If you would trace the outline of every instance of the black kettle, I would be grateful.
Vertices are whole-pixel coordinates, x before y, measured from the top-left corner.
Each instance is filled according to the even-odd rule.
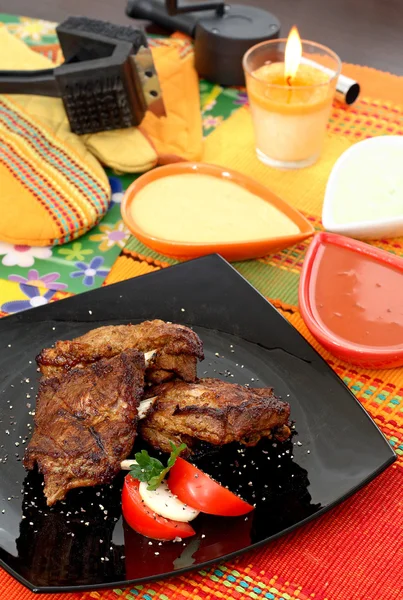
[[[243,5],[231,5],[220,2],[210,2],[178,4],[178,0],[128,0],[126,12],[131,18],[148,20],[169,31],[180,31],[195,39],[195,66],[199,76],[215,83],[228,86],[243,86],[245,82],[242,66],[242,57],[249,48],[260,42],[279,37],[280,24],[277,18],[269,12],[259,8]]]

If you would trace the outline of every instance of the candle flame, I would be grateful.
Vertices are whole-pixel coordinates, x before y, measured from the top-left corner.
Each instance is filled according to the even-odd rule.
[[[302,55],[302,46],[301,41],[297,27],[293,26],[289,34],[286,45],[285,52],[285,78],[287,83],[291,83],[297,72],[300,62]]]

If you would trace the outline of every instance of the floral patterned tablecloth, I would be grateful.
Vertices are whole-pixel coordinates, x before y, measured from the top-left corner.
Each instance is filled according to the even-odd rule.
[[[8,244],[0,241],[0,313],[9,314],[44,304],[50,301],[100,287],[130,236],[121,218],[120,205],[124,191],[136,177],[135,175],[116,175],[108,170],[112,193],[112,199],[109,210],[101,222],[89,232],[77,240],[60,246],[42,248]],[[200,90],[204,135],[208,135],[237,109],[246,102],[246,93],[240,89],[224,88],[201,80]],[[55,33],[55,23],[23,17],[17,17],[0,13],[0,19],[11,32],[29,45],[54,59],[57,51],[57,37]]]

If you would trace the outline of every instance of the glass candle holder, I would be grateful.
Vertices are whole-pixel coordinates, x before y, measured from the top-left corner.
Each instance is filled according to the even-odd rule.
[[[264,163],[277,168],[301,168],[313,164],[320,156],[337,81],[341,67],[341,61],[333,51],[317,43],[302,40],[302,55],[296,74],[292,79],[285,76],[285,57],[286,39],[278,39],[260,43],[253,47],[244,55],[243,64],[255,134],[257,156]]]

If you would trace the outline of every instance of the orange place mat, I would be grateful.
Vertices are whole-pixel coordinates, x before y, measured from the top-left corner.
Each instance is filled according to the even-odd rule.
[[[397,453],[399,460],[368,486],[322,517],[257,551],[211,569],[128,589],[46,596],[51,600],[117,600],[121,598],[125,600],[205,600],[233,598],[243,600],[403,600],[403,522],[402,499],[403,479],[403,369],[365,371],[337,360],[319,346],[307,330],[298,311],[297,296],[299,275],[309,240],[276,254],[233,264],[257,289],[270,299],[280,311],[315,347],[350,388],[381,429]],[[363,96],[357,104],[347,109],[335,104],[332,114],[323,158],[311,168],[293,172],[277,171],[261,164],[255,157],[250,117],[247,107],[240,109],[205,140],[205,160],[239,170],[259,180],[304,213],[317,229],[321,229],[321,209],[326,180],[337,157],[356,140],[377,134],[403,134],[403,78],[363,67],[344,65],[343,71],[360,82],[363,88]],[[178,261],[158,254],[131,238],[107,277],[105,285],[168,267]],[[0,571],[0,600],[32,600],[37,596],[29,592],[4,572]],[[376,245],[403,256],[403,238],[395,240],[377,240]]]

